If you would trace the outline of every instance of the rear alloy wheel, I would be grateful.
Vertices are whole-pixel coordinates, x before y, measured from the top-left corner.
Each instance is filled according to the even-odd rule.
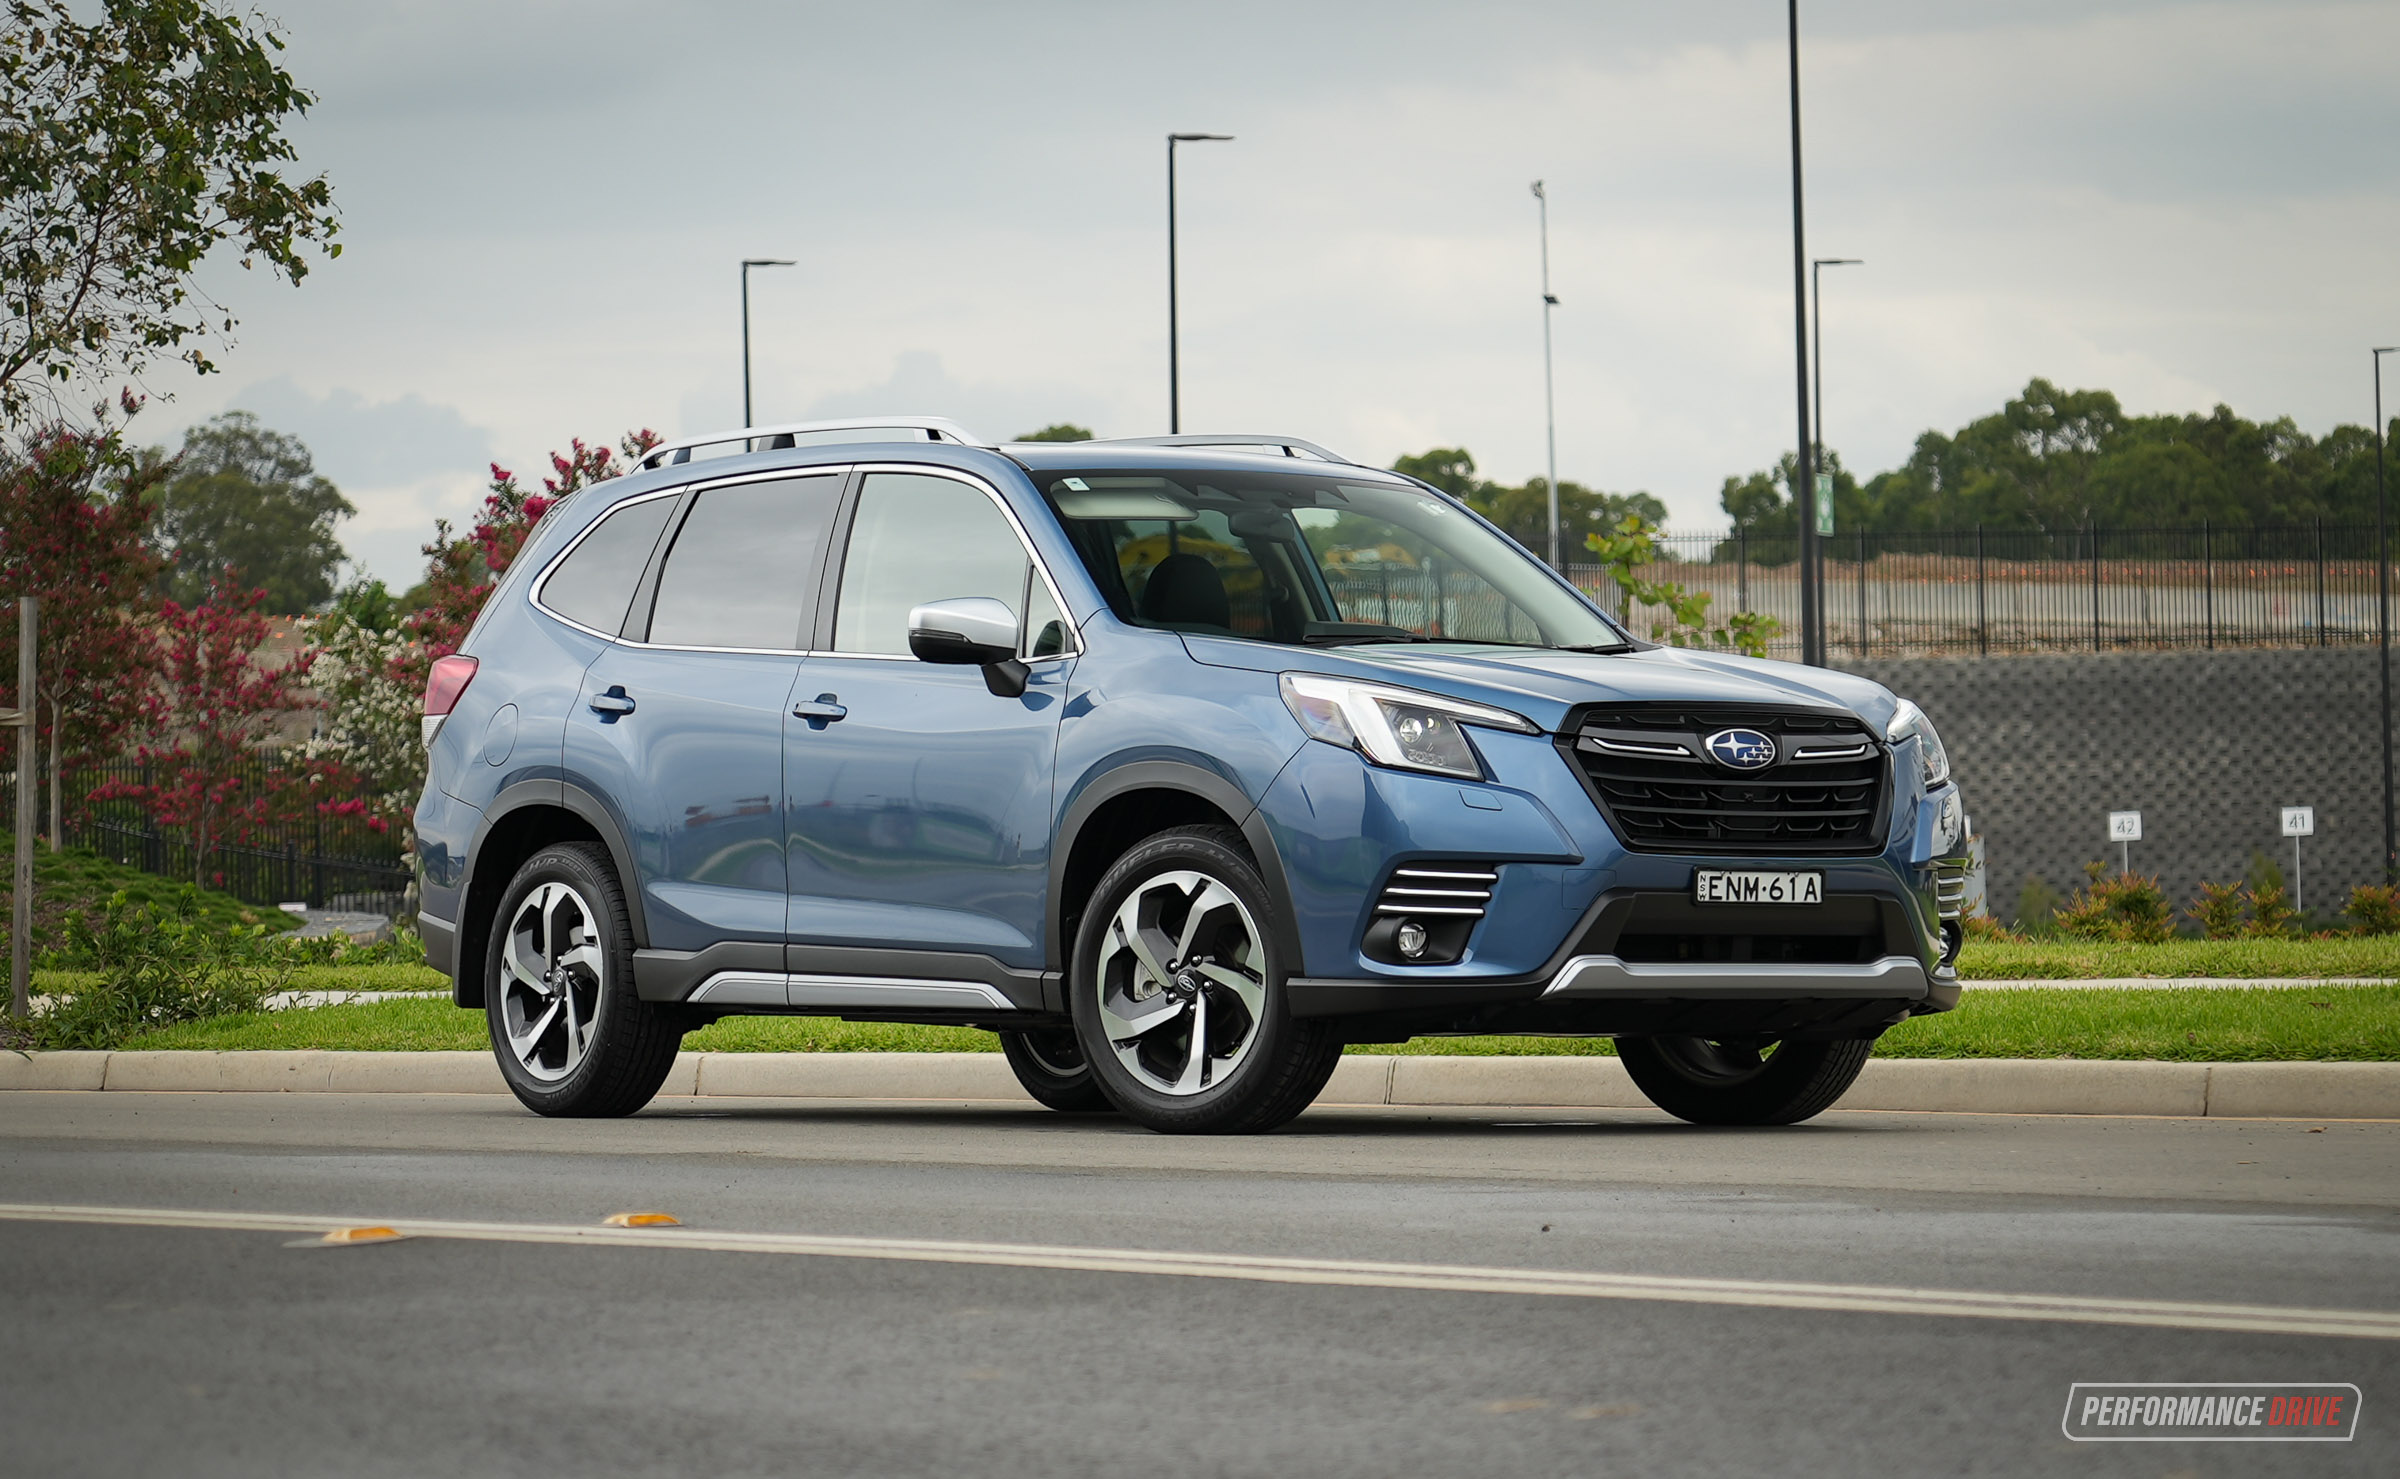
[[[1857,1079],[1872,1050],[1872,1040],[1754,1042],[1686,1037],[1618,1038],[1617,1053],[1635,1084],[1660,1108],[1691,1123],[1710,1125],[1782,1125],[1803,1122],[1830,1107]]]
[[[1254,1133],[1279,1127],[1308,1106],[1330,1076],[1343,1046],[1326,1021],[1292,1019],[1285,1008],[1281,966],[1270,928],[1273,903],[1237,832],[1205,826],[1179,828],[1148,839],[1118,860],[1098,884],[1079,932],[1069,994],[1081,1046],[1104,1093],[1127,1116],[1154,1130],[1193,1133]]]
[[[493,923],[486,965],[487,1016],[496,1059],[513,1094],[531,1110],[550,1116],[599,1117],[631,1114],[650,1101],[671,1068],[682,1038],[682,1023],[672,1007],[639,1000],[632,983],[633,941],[622,892],[605,852],[591,843],[550,846],[527,861],[512,880]]]
[[[1097,1083],[1072,1027],[1046,1030],[1000,1033],[1000,1041],[1009,1065],[1025,1091],[1044,1107],[1063,1112],[1095,1112],[1114,1108]]]

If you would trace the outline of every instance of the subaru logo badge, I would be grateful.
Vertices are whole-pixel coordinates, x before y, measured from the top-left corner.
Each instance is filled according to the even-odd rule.
[[[1774,764],[1778,753],[1776,743],[1772,737],[1752,729],[1732,728],[1708,736],[1703,743],[1709,755],[1722,765],[1735,770],[1758,770]]]

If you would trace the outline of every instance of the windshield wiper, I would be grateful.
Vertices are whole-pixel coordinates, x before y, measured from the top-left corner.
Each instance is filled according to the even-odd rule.
[[[1632,644],[1625,643],[1615,644],[1591,644],[1562,646],[1554,650],[1599,655],[1611,655],[1629,652],[1636,650]]]

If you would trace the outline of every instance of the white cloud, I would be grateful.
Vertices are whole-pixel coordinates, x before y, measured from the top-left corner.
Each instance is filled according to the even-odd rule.
[[[1524,478],[1543,462],[1532,177],[1551,184],[1562,474],[1609,488],[1653,490],[1688,524],[1714,518],[1717,483],[1793,446],[1791,261],[1781,7],[1225,3],[1219,7],[720,4],[684,8],[429,4],[395,10],[290,0],[291,65],[323,96],[301,131],[304,164],[334,176],[349,250],[293,291],[227,272],[218,294],[247,320],[227,370],[289,393],[290,415],[321,425],[329,474],[343,458],[394,520],[471,502],[483,464],[646,425],[673,435],[740,421],[738,259],[793,256],[801,265],[752,279],[758,418],[832,410],[936,412],[1003,436],[1067,418],[1119,435],[1165,430],[1162,131],[1203,127],[1240,136],[1187,154],[1182,178],[1185,425],[1290,431],[1378,461],[1432,444],[1467,445],[1495,476]],[[1806,18],[1811,248],[1870,261],[1828,280],[1827,433],[1855,469],[1895,464],[1919,432],[1987,412],[2034,376],[2115,389],[2134,409],[2292,414],[2313,431],[2366,416],[2362,345],[2400,320],[2388,245],[2400,231],[2400,92],[2387,83],[2400,12],[2385,5],[2027,1],[2014,6],[1813,0]]]

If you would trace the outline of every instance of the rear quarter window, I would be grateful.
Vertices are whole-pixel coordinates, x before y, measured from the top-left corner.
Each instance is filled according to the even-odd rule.
[[[650,498],[609,512],[547,577],[538,594],[539,602],[554,613],[589,628],[613,635],[619,632],[642,574],[677,501],[672,494]]]

